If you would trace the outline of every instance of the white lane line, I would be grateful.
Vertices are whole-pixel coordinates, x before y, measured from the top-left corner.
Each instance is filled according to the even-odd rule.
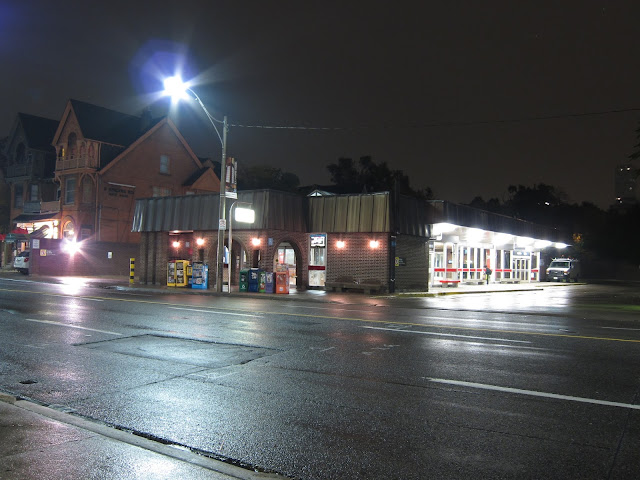
[[[102,330],[89,328],[76,325],[74,325],[58,322],[44,320],[30,319],[27,318],[26,321],[34,322],[39,323],[59,326],[78,329],[102,333],[119,336],[123,335],[120,333]]]
[[[620,330],[636,331],[640,331],[640,328],[632,328],[614,327],[603,327],[605,326],[599,328],[607,329]]]
[[[585,403],[626,408],[640,410],[640,405],[615,402],[579,397],[527,390],[484,384],[446,379],[423,377],[430,382],[469,387],[473,388],[525,395],[571,401]]]
[[[173,307],[167,307],[170,309],[179,310],[183,310],[195,312],[208,313],[226,315],[230,315],[250,317],[257,317],[260,315],[252,314],[248,314],[234,313],[221,311],[207,310],[187,308]]]
[[[450,337],[470,339],[490,340],[495,341],[517,343],[527,344],[531,344],[533,342],[527,341],[514,340],[492,337],[488,337],[474,336],[455,334],[450,334],[434,332],[430,332],[410,330],[403,329],[389,328],[367,326],[363,326],[362,328],[391,331],[396,332],[402,332],[406,333],[428,335],[442,337]]]

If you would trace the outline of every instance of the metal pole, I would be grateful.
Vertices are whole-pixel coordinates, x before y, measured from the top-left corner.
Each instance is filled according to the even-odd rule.
[[[237,201],[234,201],[230,207],[229,224],[229,240],[228,244],[229,252],[229,272],[228,291],[229,295],[231,293],[232,273],[233,260],[232,247],[232,226],[234,217],[233,214],[234,208],[236,205]]]
[[[221,162],[220,187],[219,218],[218,233],[217,269],[216,284],[216,292],[221,293],[223,290],[224,266],[224,241],[226,225],[226,152],[228,127],[227,116],[224,116],[223,123],[222,154]]]

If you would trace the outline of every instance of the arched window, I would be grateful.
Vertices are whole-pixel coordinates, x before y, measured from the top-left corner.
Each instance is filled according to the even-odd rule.
[[[74,225],[72,221],[67,221],[64,225],[63,229],[62,234],[63,239],[71,240],[75,239],[75,230]]]
[[[73,158],[76,154],[77,135],[73,132],[69,134],[67,143],[67,147],[69,158]]]

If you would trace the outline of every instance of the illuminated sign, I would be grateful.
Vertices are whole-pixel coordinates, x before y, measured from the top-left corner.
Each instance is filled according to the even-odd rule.
[[[326,235],[322,234],[311,234],[310,237],[310,246],[313,247],[325,247],[326,243]]]

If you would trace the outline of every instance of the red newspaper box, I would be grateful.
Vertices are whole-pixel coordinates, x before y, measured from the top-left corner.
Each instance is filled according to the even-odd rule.
[[[276,279],[275,292],[277,294],[289,294],[289,271],[283,272],[275,272]]]

